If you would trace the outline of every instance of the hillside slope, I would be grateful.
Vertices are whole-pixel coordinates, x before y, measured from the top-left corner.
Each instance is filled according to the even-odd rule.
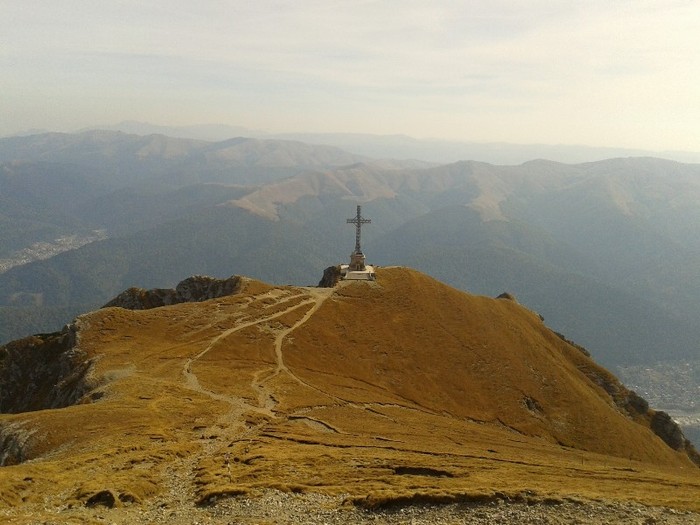
[[[544,231],[516,221],[481,221],[475,211],[462,206],[451,206],[422,215],[367,243],[366,252],[372,255],[372,260],[382,264],[399,261],[458,288],[479,294],[495,295],[505,290],[515,295],[523,304],[543,315],[549,325],[589,349],[595,358],[607,366],[638,364],[649,364],[666,359],[697,359],[700,328],[698,323],[674,314],[633,287],[623,287],[613,281],[603,281],[592,275],[596,263],[585,261],[580,252],[554,239]],[[695,279],[689,279],[688,284],[690,289]]]
[[[275,287],[248,279],[239,280],[229,296],[136,311],[111,306],[82,316],[63,333],[25,339],[4,347],[0,364],[0,381],[5,415],[0,416],[1,502],[16,517],[74,506],[96,505],[178,509],[244,495],[254,497],[272,489],[296,493],[342,495],[349,504],[368,506],[426,501],[442,502],[507,498],[536,501],[609,499],[700,510],[697,499],[700,482],[697,453],[665,415],[654,411],[580,351],[546,328],[538,316],[509,299],[493,299],[462,293],[417,272],[402,268],[381,268],[376,282],[341,283],[337,288]],[[42,368],[28,366],[40,358]]]

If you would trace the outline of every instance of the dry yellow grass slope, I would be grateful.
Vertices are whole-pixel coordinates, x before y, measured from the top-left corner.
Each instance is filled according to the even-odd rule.
[[[470,296],[406,268],[379,269],[377,282],[342,283],[335,289],[274,287],[248,279],[239,294],[200,303],[188,303],[141,311],[107,308],[80,317],[77,345],[93,363],[89,379],[90,391],[78,405],[0,416],[0,423],[27,461],[0,468],[0,506],[60,506],[102,502],[111,505],[157,500],[177,504],[210,503],[223,496],[258,493],[265,489],[347,495],[348,501],[371,506],[393,501],[446,501],[498,497],[541,499],[617,499],[699,510],[700,472],[685,452],[673,450],[649,429],[649,413],[620,409],[633,398],[604,370],[544,326],[539,317],[511,300]]]

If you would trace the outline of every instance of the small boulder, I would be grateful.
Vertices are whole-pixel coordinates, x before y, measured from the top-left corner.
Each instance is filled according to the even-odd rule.
[[[111,490],[103,490],[94,494],[88,498],[85,504],[88,507],[104,506],[108,508],[114,508],[117,499]]]

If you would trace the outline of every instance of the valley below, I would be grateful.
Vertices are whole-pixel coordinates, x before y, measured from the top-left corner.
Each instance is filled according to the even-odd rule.
[[[685,360],[637,366],[618,366],[616,371],[627,387],[637,392],[649,402],[654,408],[667,412],[682,428],[687,437],[697,445],[700,444],[700,361],[694,360]]]
[[[16,251],[4,258],[0,258],[0,274],[1,274],[12,268],[40,260],[44,260],[64,252],[74,250],[92,242],[107,239],[106,231],[102,230],[95,230],[89,233],[78,233],[66,235],[56,238],[51,241],[36,242],[25,248]]]

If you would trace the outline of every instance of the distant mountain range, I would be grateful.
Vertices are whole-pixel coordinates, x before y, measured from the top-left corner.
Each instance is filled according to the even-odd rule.
[[[256,184],[289,176],[307,169],[345,165],[369,159],[329,146],[318,146],[287,140],[261,140],[240,137],[214,143],[198,140],[176,138],[159,135],[138,136],[115,131],[96,130],[76,134],[52,133],[22,137],[0,139],[0,163],[50,162],[82,167],[88,169],[93,179],[114,188],[148,184],[159,184],[174,187],[203,182],[223,182],[227,184]]]
[[[434,139],[419,139],[405,135],[381,135],[361,133],[273,133],[236,126],[217,124],[181,126],[165,126],[133,121],[125,121],[117,124],[81,130],[96,129],[117,131],[140,135],[160,134],[174,137],[213,141],[221,141],[237,137],[252,137],[262,139],[284,139],[337,147],[356,154],[374,158],[414,159],[441,164],[451,163],[466,159],[504,165],[515,165],[534,159],[545,159],[568,163],[581,163],[618,157],[641,156],[650,156],[691,163],[700,163],[700,151],[661,151],[623,148],[557,144],[515,144],[499,142],[465,142]]]
[[[543,315],[550,326],[586,347],[606,365],[649,363],[661,360],[698,358],[700,335],[700,208],[700,166],[653,158],[624,158],[572,165],[540,160],[507,167],[469,160],[440,166],[415,161],[377,161],[330,147],[285,140],[233,139],[215,143],[156,135],[140,136],[111,131],[91,131],[78,134],[49,134],[0,140],[1,258],[34,242],[72,233],[105,230],[109,238],[47,259],[16,267],[0,275],[1,338],[7,340],[33,331],[54,329],[59,311],[67,315],[98,306],[126,287],[169,287],[186,275],[205,273],[223,278],[237,272],[275,283],[311,284],[317,282],[324,267],[346,260],[353,245],[353,233],[345,222],[358,202],[373,221],[363,232],[363,247],[374,264],[413,266],[460,288],[489,295],[512,291],[522,303]],[[36,322],[43,310],[48,314],[44,322]]]

